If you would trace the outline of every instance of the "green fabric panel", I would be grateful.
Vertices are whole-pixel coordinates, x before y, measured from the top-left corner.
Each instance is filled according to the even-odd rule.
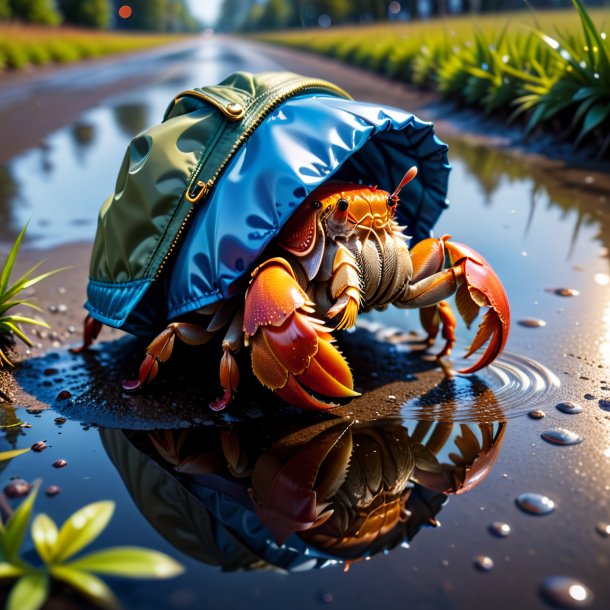
[[[118,176],[114,194],[102,205],[90,265],[90,276],[92,280],[122,284],[154,278],[173,247],[192,209],[192,204],[184,198],[194,182],[215,178],[242,141],[277,104],[305,89],[310,93],[316,91],[343,97],[349,96],[331,84],[290,73],[269,72],[255,75],[237,71],[218,85],[196,89],[181,96],[168,107],[164,122],[145,131],[132,140],[127,150]],[[238,103],[246,109],[245,116],[239,120],[230,120],[217,106],[225,107],[231,103]],[[198,98],[198,94],[212,98],[212,103]]]
[[[225,122],[218,119],[216,109],[202,108],[193,112],[174,118],[155,126],[139,135],[130,143],[118,175],[114,196],[105,203],[100,212],[97,234],[91,259],[90,274],[95,279],[124,282],[145,277],[148,264],[172,217],[193,171],[204,154],[213,134]]]

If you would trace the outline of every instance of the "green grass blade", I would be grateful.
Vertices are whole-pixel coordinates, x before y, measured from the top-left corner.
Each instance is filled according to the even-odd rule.
[[[67,564],[72,568],[100,574],[114,575],[132,578],[154,578],[158,579],[169,578],[179,575],[184,571],[183,566],[167,555],[156,551],[137,547],[115,547],[89,554]]]
[[[23,575],[13,587],[7,601],[6,610],[39,610],[46,600],[49,592],[50,584],[48,574],[41,572],[37,572]]]
[[[9,561],[14,562],[19,559],[19,552],[25,536],[35,500],[38,492],[39,483],[35,483],[29,495],[23,500],[9,519],[6,524],[3,539],[3,548],[5,556]]]
[[[21,306],[28,307],[42,313],[44,312],[42,308],[33,303],[29,302],[28,300],[22,299],[23,300],[8,301],[0,303],[0,316],[10,309],[16,307]]]
[[[22,449],[18,449],[0,452],[0,462],[3,461],[9,460],[13,458],[28,452],[31,449],[27,448]]]
[[[14,366],[12,362],[10,360],[5,354],[1,348],[0,350],[0,369],[6,367],[4,366],[12,367]]]
[[[20,248],[28,224],[26,224],[21,231],[14,243],[4,264],[0,277],[0,294],[3,294],[7,287],[12,269]]]
[[[578,144],[583,138],[587,134],[599,125],[610,116],[610,106],[603,103],[598,103],[590,108],[584,119],[582,128],[577,139]]]
[[[21,567],[5,562],[0,562],[0,579],[17,578],[23,574],[23,570]]]
[[[111,501],[102,501],[87,505],[74,513],[64,522],[58,536],[54,561],[59,562],[64,562],[97,538],[107,525],[114,511],[115,503]]]
[[[599,70],[607,71],[610,67],[610,58],[607,44],[591,19],[585,7],[580,0],[571,0],[579,15],[587,44],[590,61],[590,65],[593,69],[599,63]],[[597,54],[595,53],[594,48],[597,48]]]
[[[50,567],[50,572],[53,577],[66,583],[102,607],[110,609],[116,609],[120,607],[119,603],[110,589],[102,580],[95,576],[64,565],[54,565]]]
[[[32,267],[3,294],[0,297],[0,301],[4,301],[11,298],[21,291],[26,289],[55,274],[73,268],[71,267],[63,267],[49,271],[33,278],[30,278],[33,272],[41,266],[46,261],[41,261]]]
[[[41,513],[36,516],[32,524],[31,532],[33,541],[36,549],[41,559],[47,564],[52,561],[55,551],[58,535],[58,529],[54,521],[48,515]]]
[[[4,322],[3,324],[12,330],[13,333],[27,345],[32,348],[33,343],[29,337],[18,327],[10,322]]]
[[[48,324],[42,320],[35,319],[30,317],[19,314],[11,314],[9,315],[0,317],[0,323],[9,323],[13,324],[18,323],[22,323],[40,326],[47,328],[51,328]]]

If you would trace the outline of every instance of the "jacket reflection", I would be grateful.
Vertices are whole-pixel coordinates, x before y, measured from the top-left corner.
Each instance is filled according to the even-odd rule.
[[[250,422],[221,428],[206,426],[192,429],[144,431],[102,430],[102,438],[108,452],[143,515],[172,545],[201,561],[228,569],[279,569],[288,571],[318,568],[341,562],[347,568],[352,562],[408,544],[422,527],[438,525],[436,517],[449,496],[464,493],[480,483],[489,473],[499,453],[507,422],[463,423],[403,420],[395,416],[366,422],[345,417],[306,425],[289,424],[288,428],[271,423]]]

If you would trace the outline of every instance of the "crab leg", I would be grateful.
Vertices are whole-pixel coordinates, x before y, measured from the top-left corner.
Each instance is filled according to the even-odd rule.
[[[455,293],[458,311],[469,328],[481,307],[486,306],[490,308],[485,314],[477,333],[465,357],[469,357],[489,340],[486,351],[476,363],[458,372],[472,373],[490,364],[502,351],[508,337],[510,322],[510,310],[507,297],[499,278],[482,256],[468,246],[448,241],[450,236],[445,235],[439,239],[428,239],[421,242],[410,252],[414,269],[411,283],[404,288],[395,304],[399,307],[423,308],[422,321],[432,341],[438,330],[439,323],[443,325],[443,333],[446,343],[439,357],[448,355],[455,340],[453,331],[454,319],[449,307],[443,300]],[[447,253],[450,268],[442,270],[445,259]],[[434,309],[428,310],[431,305]]]
[[[274,258],[265,262],[253,271],[251,283],[246,294],[244,316],[245,343],[251,347],[253,372],[262,384],[274,391],[285,400],[305,409],[316,410],[332,408],[334,404],[322,401],[309,392],[314,392],[330,397],[351,397],[359,395],[353,391],[353,380],[348,366],[340,353],[332,344],[332,337],[323,323],[309,315],[314,311],[313,304],[299,285],[290,264],[284,258]]]
[[[75,354],[81,353],[89,348],[97,338],[103,326],[101,322],[89,315],[87,315],[84,321],[83,334],[83,343],[80,347],[71,348],[70,351]]]
[[[125,391],[134,391],[139,389],[144,385],[154,380],[158,371],[159,364],[167,361],[172,353],[176,337],[188,345],[202,345],[210,339],[212,334],[200,326],[195,324],[175,322],[169,324],[167,328],[158,335],[147,347],[146,355],[139,369],[138,380],[124,380],[121,385]]]
[[[234,317],[222,343],[223,351],[223,355],[221,359],[219,375],[223,392],[222,396],[209,405],[212,410],[219,411],[227,407],[237,390],[240,378],[238,367],[233,352],[238,352],[241,346],[243,334],[241,328],[243,324],[243,311],[240,310]]]

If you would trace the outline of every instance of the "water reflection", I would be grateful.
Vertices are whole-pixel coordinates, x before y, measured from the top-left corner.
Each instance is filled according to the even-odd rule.
[[[116,123],[124,134],[129,138],[133,138],[151,125],[151,121],[149,118],[149,113],[150,109],[148,104],[129,102],[114,105],[112,108],[113,115]]]
[[[101,436],[106,450],[143,514],[172,545],[205,563],[222,566],[224,570],[276,568],[289,571],[320,568],[335,563],[346,564],[411,543],[422,527],[438,525],[437,517],[449,495],[465,493],[481,482],[489,473],[499,453],[507,423],[462,424],[411,421],[394,418],[365,421],[344,417],[313,424],[280,426],[272,422],[236,424],[220,428],[208,426],[190,429],[146,431],[101,430]]]
[[[70,131],[74,145],[75,153],[78,157],[84,161],[84,156],[91,148],[95,141],[96,133],[96,128],[94,124],[82,121],[74,123]]]
[[[11,232],[7,230],[11,223],[10,221],[15,201],[19,187],[13,176],[10,166],[4,165],[0,165],[0,227],[3,227],[0,234],[3,239],[8,237],[12,242],[19,232]]]
[[[558,207],[566,212],[576,211],[575,217],[571,215],[572,228],[567,258],[572,258],[576,242],[584,237],[580,234],[586,229],[600,226],[596,236],[607,248],[610,235],[610,216],[603,212],[609,194],[602,187],[592,188],[593,181],[586,182],[580,187],[564,177],[570,173],[569,168],[562,172],[565,180],[560,180],[541,166],[537,167],[523,157],[506,153],[499,149],[457,138],[450,140],[451,159],[458,159],[463,166],[469,180],[475,180],[482,192],[484,204],[489,207],[498,202],[498,192],[508,185],[518,188],[524,201],[528,202],[529,210],[523,227],[524,237],[527,237],[537,216],[545,216],[547,208]]]

